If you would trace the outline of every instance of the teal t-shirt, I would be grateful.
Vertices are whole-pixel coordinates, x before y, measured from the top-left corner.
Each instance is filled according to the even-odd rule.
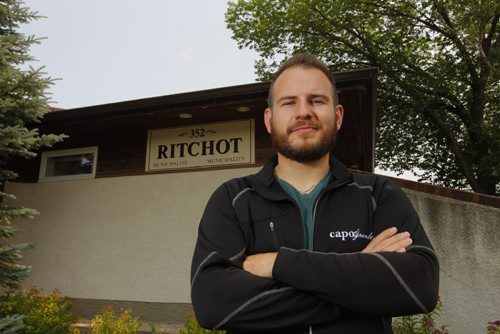
[[[331,175],[331,171],[329,171],[317,185],[308,193],[302,193],[287,182],[281,179],[277,178],[278,181],[283,188],[289,195],[293,199],[295,200],[300,210],[302,222],[304,226],[305,238],[305,244],[307,245],[307,249],[312,250],[313,242],[313,237],[314,221],[313,223],[314,207],[315,203],[319,195],[324,188],[326,186]]]

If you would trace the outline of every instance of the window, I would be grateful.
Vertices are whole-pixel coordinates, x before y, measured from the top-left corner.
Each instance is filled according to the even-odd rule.
[[[96,169],[97,159],[97,147],[88,147],[84,148],[54,151],[42,152],[40,172],[39,177],[39,181],[68,180],[94,178]]]

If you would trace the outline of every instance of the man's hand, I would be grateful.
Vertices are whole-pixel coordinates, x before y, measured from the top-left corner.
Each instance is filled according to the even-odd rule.
[[[406,248],[410,246],[413,242],[408,232],[397,233],[397,228],[393,227],[383,231],[372,240],[361,252],[399,252],[401,253],[406,252]]]
[[[272,278],[272,272],[277,253],[262,253],[248,256],[243,263],[243,269],[248,272],[261,277]]]

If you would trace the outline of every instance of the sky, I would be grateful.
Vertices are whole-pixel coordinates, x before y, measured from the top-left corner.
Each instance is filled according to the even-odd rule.
[[[23,26],[21,32],[43,38],[40,44],[32,47],[31,55],[38,60],[30,65],[36,68],[43,66],[47,75],[57,80],[50,90],[52,101],[51,106],[66,109],[216,88],[255,82],[254,61],[259,58],[256,53],[247,49],[240,50],[226,27],[224,16],[227,6],[227,0],[144,0],[140,2],[128,0],[24,0],[25,5],[45,17]]]
[[[129,0],[24,0],[25,5],[44,17],[21,27],[22,32],[42,39],[39,44],[33,46],[30,53],[37,61],[29,65],[36,68],[43,67],[47,75],[57,80],[50,90],[52,107],[67,109],[111,103],[251,83],[255,82],[254,61],[258,59],[257,53],[247,49],[240,50],[226,26],[224,15],[227,8],[227,0],[144,0],[140,2]],[[412,173],[404,173],[403,178],[416,179]],[[380,174],[395,175],[391,172],[377,169]]]

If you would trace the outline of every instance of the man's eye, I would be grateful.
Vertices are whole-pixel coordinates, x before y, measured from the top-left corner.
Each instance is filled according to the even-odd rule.
[[[287,100],[289,101],[285,101],[281,104],[284,106],[289,105],[293,105],[294,103],[294,101],[292,100]]]
[[[314,99],[313,101],[312,99],[312,104],[315,105],[319,105],[324,104],[324,101],[320,99]]]

